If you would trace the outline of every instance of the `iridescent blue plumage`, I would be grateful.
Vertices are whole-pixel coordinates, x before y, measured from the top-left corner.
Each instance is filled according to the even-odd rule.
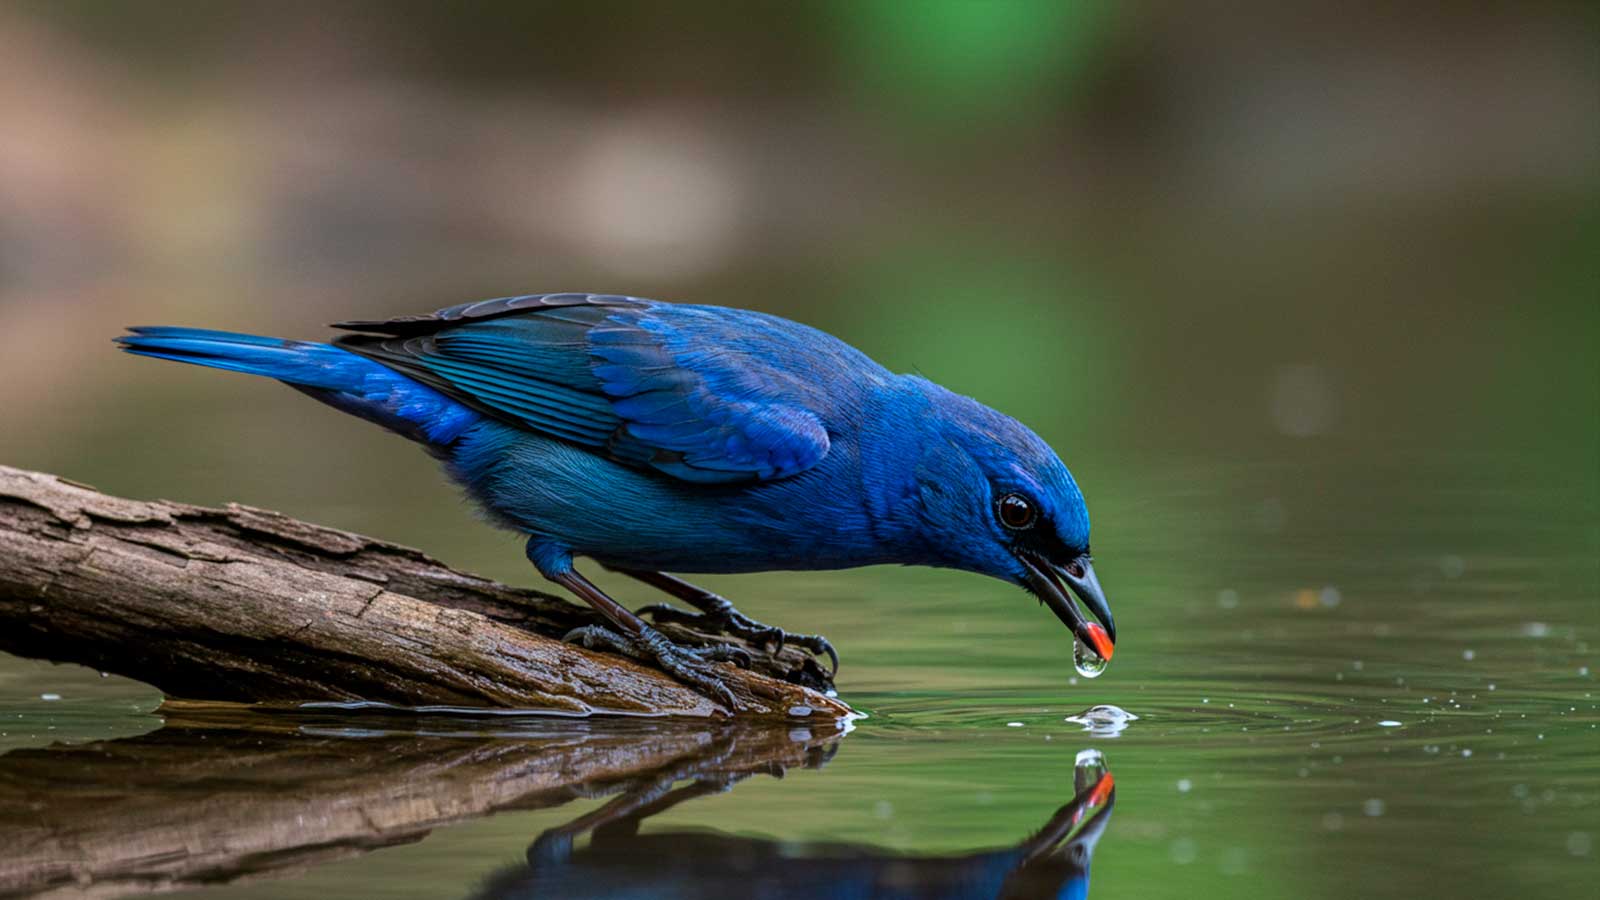
[[[816,465],[829,451],[829,436],[822,420],[843,400],[816,379],[814,365],[828,364],[873,371],[879,380],[891,377],[858,352],[806,326],[758,313],[590,295],[545,295],[533,310],[510,306],[443,317],[451,325],[419,335],[416,320],[408,319],[402,336],[348,336],[338,345],[424,379],[513,425],[599,450],[620,462],[651,467],[687,481],[707,483],[776,479],[795,474]]]
[[[368,360],[324,344],[192,328],[157,326],[130,328],[134,334],[117,339],[124,349],[136,354],[274,378],[306,392],[323,401],[434,448],[448,447],[469,428],[481,422],[481,415],[438,392]]]
[[[1089,522],[1082,497],[1068,470],[1044,442],[1017,421],[917,377],[892,374],[847,344],[805,325],[757,312],[593,294],[548,294],[506,298],[452,307],[431,315],[340,325],[356,333],[322,344],[180,328],[139,328],[120,340],[129,352],[277,378],[338,408],[421,442],[497,520],[528,535],[528,555],[542,572],[603,609],[633,645],[649,630],[574,571],[573,556],[585,556],[648,580],[661,571],[711,572],[835,568],[887,562],[957,567],[1009,580],[1037,593],[1088,644],[1108,656],[1111,642],[1082,616],[1060,585],[1067,583],[1116,634],[1088,561]],[[709,609],[708,595],[684,585],[679,597]],[[646,655],[672,655],[657,644]]]

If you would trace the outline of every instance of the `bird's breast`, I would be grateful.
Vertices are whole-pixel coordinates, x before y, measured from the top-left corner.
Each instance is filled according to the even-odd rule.
[[[742,572],[784,569],[833,569],[899,560],[869,502],[862,497],[857,453],[849,440],[840,441],[821,466],[787,479],[738,485],[693,484],[627,467],[564,443],[491,423],[463,443],[449,467],[471,496],[504,525],[559,542],[573,552],[613,565],[682,572]]]

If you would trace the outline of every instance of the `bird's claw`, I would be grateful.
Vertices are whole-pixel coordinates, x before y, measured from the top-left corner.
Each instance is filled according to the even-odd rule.
[[[811,653],[818,656],[825,655],[830,659],[830,670],[828,676],[830,682],[838,673],[840,661],[837,652],[826,638],[820,635],[786,633],[785,637],[788,642],[804,648]]]
[[[657,623],[670,622],[681,624],[712,634],[727,634],[746,640],[758,646],[771,647],[773,653],[780,652],[787,644],[800,647],[815,655],[828,657],[831,663],[830,680],[837,674],[839,667],[839,656],[829,641],[821,635],[792,633],[754,620],[737,610],[729,601],[719,597],[714,605],[708,602],[704,612],[690,613],[667,604],[653,604],[634,611],[641,617],[648,616]]]
[[[753,661],[746,650],[726,644],[717,644],[694,648],[684,647],[673,643],[659,632],[649,629],[632,640],[601,626],[590,625],[574,629],[566,634],[562,640],[590,649],[614,652],[653,665],[706,696],[722,704],[731,711],[738,707],[736,698],[713,667],[713,663],[732,662],[747,669]]]

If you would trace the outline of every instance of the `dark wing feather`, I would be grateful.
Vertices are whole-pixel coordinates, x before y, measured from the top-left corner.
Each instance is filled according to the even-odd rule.
[[[566,294],[512,298],[454,307],[429,316],[342,325],[380,333],[341,337],[336,344],[403,373],[501,421],[573,443],[628,465],[651,468],[694,483],[785,478],[816,465],[829,451],[825,399],[815,392],[815,377],[802,347],[784,337],[827,342],[854,353],[826,335],[772,317],[736,310],[678,306],[609,295]]]
[[[358,320],[335,323],[332,327],[360,332],[404,336],[430,334],[453,325],[548,309],[589,306],[604,307],[637,307],[650,302],[620,295],[578,293],[551,293],[497,298],[451,306],[426,315],[406,316],[383,320]]]

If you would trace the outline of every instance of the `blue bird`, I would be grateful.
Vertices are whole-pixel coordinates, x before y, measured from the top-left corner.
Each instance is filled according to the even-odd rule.
[[[137,327],[116,340],[130,353],[275,378],[317,399],[416,441],[499,523],[527,536],[526,555],[542,575],[591,604],[613,626],[578,628],[568,640],[646,660],[732,708],[734,701],[713,663],[741,658],[731,645],[691,648],[674,644],[640,617],[689,619],[719,634],[796,644],[839,663],[831,644],[817,635],[790,635],[743,616],[726,600],[669,574],[842,568],[887,563],[957,568],[1010,581],[1033,593],[1103,660],[1111,656],[1116,627],[1089,557],[1089,518],[1079,486],[1051,448],[1020,422],[920,377],[892,374],[858,350],[816,329],[764,313],[611,295],[560,293],[501,298],[449,307],[432,314],[335,325],[352,333],[327,344],[177,327]],[[576,570],[578,555],[649,584],[699,609],[697,616],[659,605],[631,613]],[[1088,620],[1062,586],[1069,586],[1105,627]]]

